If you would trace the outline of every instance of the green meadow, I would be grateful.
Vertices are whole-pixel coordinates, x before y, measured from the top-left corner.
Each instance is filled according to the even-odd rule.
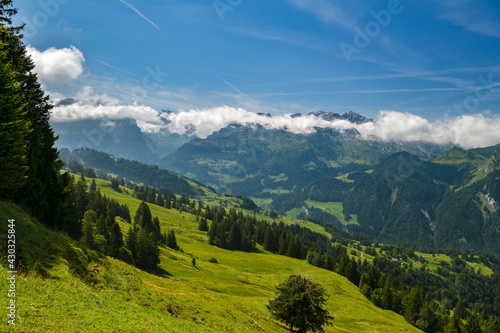
[[[288,332],[287,328],[272,318],[266,306],[274,296],[275,286],[292,274],[300,274],[324,286],[330,296],[326,306],[335,318],[332,326],[326,328],[325,332],[420,332],[395,313],[378,308],[362,295],[357,287],[341,275],[309,265],[306,261],[268,253],[261,248],[255,253],[229,251],[209,245],[206,233],[197,230],[196,216],[150,205],[153,216],[159,216],[162,232],[173,228],[181,250],[177,251],[167,248],[160,248],[161,261],[157,270],[146,272],[117,260],[101,255],[64,235],[48,230],[15,205],[0,201],[0,216],[1,220],[16,219],[17,254],[21,256],[23,265],[16,279],[17,324],[14,331],[59,332]],[[103,194],[129,206],[132,218],[140,202],[132,196],[132,190],[122,187],[119,192],[113,191],[108,181],[96,180],[97,185]],[[128,229],[128,223],[120,219],[119,224],[125,235]],[[2,244],[5,244],[6,222],[1,225]],[[6,262],[3,254],[2,274],[6,275]],[[7,280],[1,279],[2,290],[7,290]],[[191,264],[194,257],[197,265]]]

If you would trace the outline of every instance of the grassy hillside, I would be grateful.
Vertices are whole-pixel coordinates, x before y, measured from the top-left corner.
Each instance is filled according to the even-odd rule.
[[[230,332],[234,331],[257,332],[287,332],[281,324],[270,318],[266,304],[274,295],[274,287],[291,274],[301,274],[323,285],[331,296],[326,306],[335,318],[333,326],[327,328],[326,332],[419,332],[400,316],[392,312],[379,309],[359,293],[358,288],[337,274],[311,266],[306,261],[265,253],[247,253],[223,250],[209,245],[206,233],[198,231],[195,216],[150,205],[153,215],[160,218],[162,230],[173,228],[182,251],[161,248],[161,262],[155,274],[145,272],[119,261],[100,255],[63,235],[47,230],[14,205],[0,201],[0,217],[4,220],[16,218],[17,253],[26,267],[17,279],[18,331],[57,332],[103,332],[111,330],[117,332]],[[98,187],[107,195],[129,205],[133,217],[139,204],[126,189],[113,194],[109,183],[98,180]],[[0,226],[2,248],[5,249],[6,222]],[[126,222],[120,222],[123,232],[127,231]],[[2,288],[7,289],[7,281],[2,278]],[[217,259],[218,263],[208,262],[212,258]],[[6,274],[5,263],[0,270]],[[196,257],[196,267],[190,262]]]

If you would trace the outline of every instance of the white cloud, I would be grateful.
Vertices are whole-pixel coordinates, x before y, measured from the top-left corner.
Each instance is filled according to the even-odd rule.
[[[352,124],[345,120],[339,120],[334,122],[330,122],[313,116],[305,116],[298,118],[293,118],[289,115],[269,117],[244,110],[240,108],[235,108],[225,106],[209,109],[184,111],[184,112],[170,114],[165,118],[170,121],[168,128],[171,132],[181,134],[189,132],[201,138],[205,138],[214,132],[233,124],[248,125],[259,125],[267,129],[284,129],[297,134],[309,134],[314,132],[316,127],[333,127],[340,130],[345,129],[352,128]]]
[[[174,114],[170,114],[166,117],[170,122],[167,128],[172,132],[180,134],[191,133],[201,138],[205,138],[214,132],[233,124],[247,125],[260,125],[267,129],[284,129],[297,134],[311,134],[318,128],[330,128],[341,131],[348,129],[355,128],[360,132],[362,140],[378,139],[386,141],[426,141],[441,144],[453,143],[467,148],[488,146],[500,143],[500,116],[496,115],[487,116],[480,114],[460,116],[454,119],[443,121],[439,120],[431,121],[416,115],[392,111],[381,111],[373,122],[354,124],[346,120],[339,120],[329,121],[313,116],[304,116],[297,118],[293,118],[289,115],[268,117],[250,112],[243,109],[224,106],[210,109],[186,111]]]
[[[135,119],[143,132],[155,132],[161,129],[167,129],[172,133],[193,135],[204,139],[216,131],[234,124],[246,126],[254,126],[259,125],[266,129],[274,129],[285,130],[297,134],[310,134],[315,132],[317,128],[329,128],[339,131],[343,131],[354,128],[360,133],[360,138],[366,140],[401,141],[425,141],[440,144],[452,143],[467,148],[490,146],[500,143],[500,116],[489,113],[458,116],[453,119],[430,121],[424,118],[413,114],[394,111],[380,111],[373,121],[360,124],[352,123],[344,119],[338,119],[330,121],[311,115],[305,115],[294,118],[290,114],[280,115],[269,117],[239,108],[224,106],[205,109],[194,109],[167,114],[144,105],[123,105],[119,100],[104,94],[97,94],[89,87],[84,87],[76,96],[76,104],[54,107],[51,120],[55,122],[66,122],[87,119],[101,119],[111,122],[115,120],[128,118]],[[59,101],[64,96],[58,96]]]
[[[27,51],[35,64],[35,71],[41,81],[56,84],[66,84],[78,78],[83,72],[83,65],[85,59],[81,51],[74,47],[58,49],[53,47],[44,51],[40,51],[28,45]]]
[[[161,113],[151,107],[143,105],[122,105],[119,100],[104,94],[95,94],[91,87],[84,87],[77,95],[75,104],[54,107],[51,116],[51,121],[56,122],[68,122],[89,119],[103,119],[108,121],[123,119],[135,119],[140,129],[144,132],[155,132],[165,126],[165,124],[161,117]],[[57,98],[61,101],[61,95]]]
[[[419,116],[408,113],[404,113],[393,111],[381,111],[373,123],[367,123],[355,126],[364,138],[374,137],[386,141],[426,141],[441,144],[453,143],[466,148],[481,147],[493,145],[500,143],[500,116],[496,115],[486,116],[482,114],[465,115],[452,119],[444,121],[438,120],[432,122]]]

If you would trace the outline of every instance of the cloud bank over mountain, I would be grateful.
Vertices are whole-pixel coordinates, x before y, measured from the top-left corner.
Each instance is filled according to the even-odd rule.
[[[214,132],[233,124],[237,124],[245,126],[261,126],[266,129],[286,130],[296,134],[311,134],[318,128],[330,128],[334,130],[343,131],[354,128],[359,132],[362,139],[369,140],[377,139],[387,141],[425,141],[441,144],[453,143],[468,148],[494,145],[500,143],[500,116],[479,114],[464,115],[451,119],[430,121],[417,115],[395,111],[380,111],[373,121],[358,123],[353,123],[346,119],[337,119],[327,120],[317,115],[311,114],[299,116],[288,114],[271,116],[250,112],[241,108],[235,108],[227,106],[205,109],[182,111],[175,113],[160,112],[148,106],[142,105],[123,105],[116,99],[103,95],[96,95],[89,87],[79,93],[76,102],[69,105],[60,105],[54,108],[51,121],[58,122],[64,122],[85,119],[98,119],[115,120],[127,118],[135,119],[143,132],[153,132],[166,129],[173,133],[194,135],[201,138],[205,138]]]

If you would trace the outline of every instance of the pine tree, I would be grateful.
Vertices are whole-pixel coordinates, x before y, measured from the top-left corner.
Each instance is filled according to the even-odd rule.
[[[218,221],[215,219],[214,219],[210,226],[209,231],[208,229],[209,244],[212,245],[217,245],[217,239],[216,241],[218,230]]]
[[[150,203],[155,204],[156,202],[156,196],[154,188],[151,188],[148,192],[147,196],[146,197],[146,201]]]
[[[0,141],[2,144],[0,146],[0,191],[12,189],[17,189],[25,183],[27,176],[25,176],[28,169],[27,162],[27,144],[26,137],[28,133],[30,124],[27,120],[25,106],[23,105],[22,96],[19,85],[15,80],[11,66],[8,62],[4,44],[0,40]],[[4,30],[4,26],[0,26],[0,29]]]
[[[457,320],[458,321],[465,318],[466,314],[466,310],[461,299],[460,298],[457,302],[454,312],[454,316]]]
[[[144,229],[140,229],[138,233],[136,263],[138,267],[145,269],[154,268],[159,261],[159,252],[157,246],[151,238]]]
[[[156,204],[161,207],[163,207],[165,204],[163,197],[161,193],[159,193],[156,200]]]
[[[134,218],[134,222],[139,226],[143,228],[152,224],[152,215],[149,206],[143,201],[142,201],[139,206],[136,212],[136,214]]]
[[[112,178],[111,183],[112,190],[113,188],[116,191],[120,190],[119,189],[119,183],[117,179],[116,178]]]
[[[5,23],[11,25],[12,23],[11,19],[10,18],[17,13],[17,9],[13,8],[12,5],[12,0],[0,0],[0,23]]]
[[[26,158],[28,168],[26,172],[27,180],[23,185],[13,193],[13,199],[29,210],[31,214],[47,225],[59,229],[65,229],[69,222],[66,203],[68,195],[65,189],[69,180],[69,175],[60,173],[63,163],[59,158],[57,150],[54,146],[56,138],[49,122],[52,106],[37,80],[34,70],[34,64],[28,55],[22,41],[21,28],[3,26],[0,30],[0,43],[6,46],[7,60],[11,65],[15,75],[15,81],[19,83],[22,100],[26,114],[23,124],[29,124],[29,131],[24,138],[27,143]],[[16,13],[10,8],[12,2],[8,0],[3,0],[0,5],[1,20],[11,25],[10,16]]]
[[[153,241],[157,244],[161,242],[162,241],[162,237],[160,228],[160,221],[158,217],[154,217],[151,225],[153,230],[148,230],[146,229],[147,232],[151,232],[153,235]]]
[[[137,256],[137,240],[138,242],[137,236],[138,232],[136,223],[135,225],[130,226],[129,229],[126,239],[126,247],[131,253],[134,260],[134,262]]]
[[[360,279],[360,275],[357,267],[357,263],[353,257],[348,263],[345,270],[345,275],[349,280],[350,281],[357,286],[358,284],[359,286]]]
[[[179,248],[177,244],[177,243],[174,230],[172,229],[168,232],[167,236],[167,240],[166,243],[167,247],[171,248],[175,250],[178,250]]]
[[[232,250],[239,250],[241,249],[242,241],[242,236],[241,231],[238,225],[239,224],[233,224],[233,225],[230,230],[228,239],[229,247]]]
[[[69,217],[71,221],[68,227],[68,231],[71,237],[75,239],[80,239],[82,226],[81,221],[88,205],[88,200],[87,187],[85,179],[82,175],[76,183],[74,177],[71,177],[69,183],[68,188],[70,192],[69,202]]]
[[[288,247],[288,241],[289,237],[283,232],[282,232],[279,238],[279,246],[278,253],[281,255],[286,255],[286,254]]]
[[[264,249],[271,252],[275,252],[274,235],[274,233],[271,227],[272,226],[267,225],[264,238]]]
[[[500,319],[499,317],[495,317],[491,323],[489,325],[487,331],[484,332],[488,333],[496,333],[500,332]]]
[[[86,211],[82,220],[82,242],[86,244],[88,247],[93,248],[95,247],[94,239],[95,235],[94,234],[94,230],[95,224],[97,217],[95,212],[91,210],[87,211]]]
[[[322,286],[309,280],[300,276],[291,275],[287,280],[279,285],[276,292],[277,296],[274,300],[270,301],[268,307],[273,317],[283,322],[290,327],[291,332],[297,327],[298,332],[316,331],[323,332],[323,326],[330,325],[334,318],[323,307],[327,300],[328,296]]]
[[[457,319],[454,317],[450,317],[450,318],[444,330],[444,333],[460,333],[460,328]]]
[[[337,269],[337,273],[343,276],[347,275],[346,274],[347,267],[349,263],[349,257],[347,253],[348,252],[343,252],[341,257],[340,262]]]
[[[482,333],[482,330],[480,326],[479,320],[476,315],[471,315],[468,319],[463,331],[463,333]]]
[[[423,306],[423,299],[420,290],[417,288],[412,288],[409,295],[407,297],[406,307],[405,309],[404,316],[407,321],[413,325],[415,325],[418,319],[420,311]]]
[[[120,249],[123,245],[123,235],[118,224],[116,222],[112,225],[110,233],[110,256],[111,256],[117,259],[120,252]]]
[[[106,218],[103,214],[101,214],[98,219],[97,222],[97,233],[103,236],[104,236],[105,239],[109,241],[110,237],[109,229],[107,225]]]
[[[208,231],[208,225],[207,221],[203,216],[200,221],[198,225],[198,230],[203,231]]]
[[[95,192],[97,188],[96,184],[95,179],[92,179],[92,181],[89,189],[91,190],[89,191],[93,191]]]
[[[382,302],[382,306],[384,309],[391,310],[393,301],[392,294],[392,283],[390,277],[388,277],[385,282],[384,289],[383,287]]]

